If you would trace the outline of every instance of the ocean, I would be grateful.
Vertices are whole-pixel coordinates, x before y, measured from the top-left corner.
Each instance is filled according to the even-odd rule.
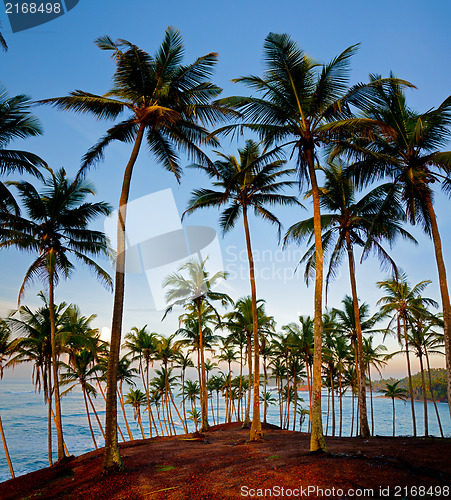
[[[47,447],[47,408],[44,402],[43,394],[36,393],[30,379],[5,378],[0,383],[0,412],[11,458],[16,476],[20,475],[48,466]],[[93,444],[89,429],[81,391],[75,390],[62,397],[63,429],[65,441],[70,454],[78,455],[94,450]],[[380,397],[375,393],[373,398],[375,425],[375,435],[392,435],[392,400]],[[395,401],[396,423],[396,435],[412,435],[412,429],[410,402]],[[343,401],[343,436],[349,436],[351,428],[351,394],[345,394]],[[446,437],[451,437],[451,423],[447,403],[437,403],[444,433]],[[433,404],[428,402],[429,435],[440,436]],[[414,401],[418,436],[424,434],[423,405],[422,401]],[[0,444],[0,482],[11,478],[2,446]],[[134,420],[132,407],[126,405],[127,417],[135,439],[141,439],[141,433]],[[279,405],[270,405],[268,409],[267,421],[279,425]],[[92,424],[96,440],[99,447],[103,446],[103,438],[93,415]],[[102,423],[105,417],[103,397],[99,394],[95,402]],[[326,428],[327,416],[327,391],[322,396],[323,424]],[[149,435],[148,413],[144,411],[142,417],[145,434]],[[336,435],[338,435],[339,415],[339,401],[336,397]],[[122,431],[127,436],[122,414],[119,408],[119,421]],[[308,392],[298,393],[304,400],[303,406],[308,407]],[[220,408],[220,423],[222,423],[225,407]],[[368,395],[368,415],[371,429],[370,410],[370,400]],[[182,425],[176,423],[177,432],[183,433]],[[56,458],[56,434],[53,433],[53,442]],[[301,430],[307,431],[307,418]],[[327,433],[331,434],[331,416]],[[190,431],[194,431],[194,424],[190,421]],[[171,411],[175,422],[177,421],[175,411]],[[175,398],[177,403],[181,398]],[[296,429],[300,430],[297,422]]]

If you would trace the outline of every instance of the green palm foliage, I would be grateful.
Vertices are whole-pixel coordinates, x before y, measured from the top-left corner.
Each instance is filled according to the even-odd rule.
[[[120,351],[125,280],[125,235],[126,211],[133,169],[144,139],[156,162],[179,178],[181,174],[177,150],[182,150],[197,160],[209,162],[199,145],[207,142],[214,146],[218,144],[214,138],[208,138],[208,132],[205,127],[233,113],[222,106],[211,104],[211,100],[219,95],[221,89],[209,81],[217,60],[217,54],[210,53],[187,65],[182,64],[184,49],[180,32],[168,27],[161,45],[153,56],[126,40],[113,41],[107,36],[98,39],[96,43],[100,49],[110,52],[116,64],[112,89],[101,96],[78,90],[65,97],[48,99],[40,102],[51,104],[61,109],[91,114],[100,119],[115,119],[127,112],[127,117],[110,128],[104,136],[83,156],[82,171],[103,158],[105,148],[114,141],[134,144],[131,155],[124,171],[124,179],[119,204],[115,294],[111,336],[110,362],[107,384],[107,406],[105,460],[104,471],[123,469],[119,453],[116,428],[117,418],[116,388],[117,384],[117,367]]]
[[[252,347],[255,340],[253,336],[254,319],[253,312],[253,301],[251,296],[246,296],[238,300],[235,304],[234,310],[224,316],[224,324],[233,335],[243,332],[245,333],[247,342],[247,355],[249,388],[252,387],[253,374]],[[259,344],[264,344],[266,335],[274,333],[274,319],[266,314],[265,309],[265,301],[262,299],[257,299],[257,317],[259,340]],[[250,427],[250,415],[251,393],[249,389],[245,411],[245,415],[243,423],[243,427]],[[266,393],[266,385],[267,381],[265,376],[264,384]],[[264,370],[266,374],[266,364],[264,364]]]
[[[386,87],[377,86],[377,100],[365,110],[365,116],[383,123],[389,134],[377,134],[371,139],[357,141],[351,148],[351,153],[358,158],[356,177],[360,183],[372,182],[386,176],[391,178],[395,190],[399,185],[408,220],[413,224],[418,223],[433,240],[438,271],[444,319],[445,346],[448,377],[448,400],[451,415],[451,308],[440,234],[435,214],[433,185],[442,183],[443,190],[449,193],[451,184],[451,151],[440,151],[448,146],[451,135],[451,96],[447,97],[437,108],[433,108],[423,113],[419,113],[408,107],[405,94],[400,85],[393,81]],[[377,81],[378,75],[371,79]]]
[[[180,268],[178,273],[173,273],[166,277],[162,285],[168,288],[166,295],[166,301],[171,304],[167,309],[165,315],[172,310],[174,305],[186,305],[197,313],[197,323],[199,331],[199,345],[200,359],[201,381],[200,387],[201,395],[201,413],[202,417],[201,426],[201,431],[208,431],[208,395],[206,379],[203,337],[203,323],[202,316],[205,311],[205,306],[209,306],[211,312],[213,310],[219,319],[219,316],[212,305],[212,301],[219,301],[224,307],[233,302],[227,294],[217,292],[212,290],[219,280],[225,279],[226,275],[222,272],[218,272],[210,277],[205,268],[205,260],[201,262],[200,261],[190,260]]]
[[[278,205],[292,206],[299,204],[295,197],[282,194],[284,189],[293,185],[294,181],[285,179],[288,175],[292,174],[294,170],[280,170],[285,161],[277,159],[277,153],[273,151],[261,154],[257,143],[248,139],[244,148],[238,150],[239,158],[232,155],[228,156],[220,154],[220,159],[212,165],[198,165],[213,181],[214,190],[210,189],[198,189],[193,191],[186,214],[202,208],[215,207],[220,209],[224,207],[221,213],[219,222],[224,234],[232,229],[242,214],[243,218],[250,272],[250,280],[252,303],[254,347],[254,384],[253,415],[250,436],[250,441],[259,440],[262,435],[259,402],[259,351],[257,297],[251,241],[248,219],[248,212],[253,211],[255,215],[276,225],[280,229],[281,225],[277,217],[266,207]]]
[[[38,255],[27,271],[19,293],[19,301],[23,296],[27,285],[36,278],[46,281],[48,285],[51,334],[53,376],[55,385],[55,405],[57,425],[58,451],[58,461],[64,457],[64,450],[58,384],[58,370],[55,315],[54,310],[54,288],[61,277],[68,278],[74,269],[74,265],[69,258],[74,258],[85,265],[95,273],[96,277],[111,287],[111,278],[89,255],[97,256],[108,255],[107,241],[103,233],[88,229],[90,222],[101,215],[107,215],[111,212],[109,205],[103,202],[91,203],[85,201],[87,196],[94,193],[92,185],[84,180],[78,179],[70,181],[63,168],[56,173],[52,173],[44,182],[44,188],[39,192],[29,181],[14,182],[29,218],[6,215],[0,231],[0,248],[14,247]]]
[[[287,34],[269,33],[264,42],[264,60],[266,67],[263,77],[253,76],[240,77],[234,80],[248,86],[258,96],[246,97],[233,97],[221,100],[222,104],[228,104],[243,113],[248,128],[257,132],[267,146],[275,144],[287,146],[296,160],[300,185],[307,181],[311,183],[314,212],[314,227],[316,258],[315,307],[315,342],[311,450],[325,450],[321,418],[321,367],[322,339],[321,330],[323,263],[319,193],[315,169],[321,147],[356,132],[363,134],[375,126],[374,121],[363,118],[356,118],[352,115],[351,106],[363,106],[372,101],[374,90],[371,85],[359,84],[348,88],[349,61],[358,46],[348,47],[328,64],[322,65],[307,56]],[[225,133],[236,130],[235,125],[221,129]]]
[[[392,399],[393,417],[393,438],[395,435],[395,404],[394,402],[395,398],[400,399],[404,401],[408,398],[407,391],[401,387],[397,387],[400,381],[398,381],[392,384],[386,383],[386,389],[382,391],[383,395]]]
[[[5,88],[0,84],[0,174],[16,172],[20,174],[28,173],[41,178],[39,168],[46,166],[45,162],[37,156],[31,153],[23,151],[10,149],[6,149],[9,144],[16,139],[23,139],[31,137],[35,137],[43,133],[39,120],[30,113],[30,108],[31,102],[29,97],[25,95],[20,95],[9,97]],[[13,196],[3,182],[0,182],[0,211],[13,211],[19,214],[19,208]],[[0,33],[0,46],[2,46],[2,40],[4,41]]]

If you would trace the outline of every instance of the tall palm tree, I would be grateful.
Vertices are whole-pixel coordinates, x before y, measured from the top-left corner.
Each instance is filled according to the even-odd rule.
[[[377,282],[378,287],[384,290],[387,295],[384,296],[376,303],[381,306],[381,314],[387,316],[392,316],[386,332],[388,332],[391,324],[396,321],[396,331],[399,343],[404,342],[408,373],[409,383],[409,393],[411,405],[413,432],[416,437],[416,422],[414,406],[414,397],[411,376],[411,370],[409,350],[408,329],[412,318],[416,316],[427,315],[426,306],[438,307],[437,303],[432,299],[420,295],[431,281],[427,280],[422,281],[412,287],[408,283],[406,274],[402,273],[397,279],[396,277],[383,281]]]
[[[132,327],[130,332],[125,337],[126,341],[123,346],[129,349],[132,359],[133,360],[139,360],[139,372],[141,375],[146,395],[150,437],[152,437],[152,424],[157,431],[151,408],[150,401],[149,376],[149,371],[155,359],[157,348],[157,334],[152,332],[148,333],[146,329],[147,325],[141,328]]]
[[[433,108],[423,113],[419,113],[408,107],[405,94],[401,86],[394,79],[389,86],[377,86],[377,100],[366,109],[365,116],[383,123],[389,134],[377,134],[371,139],[357,141],[350,149],[359,159],[357,173],[358,182],[372,182],[388,175],[393,182],[394,188],[400,187],[408,219],[413,224],[418,223],[433,240],[438,273],[444,320],[445,348],[448,379],[447,388],[449,410],[451,416],[451,308],[441,240],[434,205],[433,185],[440,182],[447,193],[451,185],[451,151],[441,151],[441,148],[448,146],[451,135],[451,96],[447,97],[437,108]],[[373,76],[374,82],[381,77]]]
[[[11,173],[16,172],[20,174],[28,173],[41,178],[40,167],[45,167],[46,163],[39,157],[29,152],[18,150],[6,149],[9,143],[14,140],[35,137],[42,134],[42,129],[38,119],[30,113],[30,106],[31,102],[29,97],[25,95],[20,95],[9,97],[5,88],[0,84],[0,174]],[[4,183],[0,181],[0,212],[5,211],[12,211],[19,213],[19,208],[12,195]],[[0,47],[4,41],[0,33]]]
[[[401,223],[406,219],[396,192],[393,193],[392,184],[384,184],[373,189],[359,200],[356,200],[356,186],[340,160],[328,164],[326,168],[321,169],[325,177],[324,186],[319,188],[320,206],[330,212],[321,216],[323,252],[330,250],[331,254],[326,279],[326,295],[329,282],[335,275],[344,255],[347,255],[352,296],[357,345],[357,356],[359,384],[358,396],[360,413],[360,432],[363,437],[369,437],[370,433],[367,416],[362,327],[360,323],[355,264],[354,246],[363,247],[362,260],[366,257],[371,250],[375,251],[383,264],[389,263],[396,271],[396,266],[381,244],[386,240],[391,246],[398,234],[415,242],[417,241],[401,227]],[[314,220],[311,218],[295,224],[289,228],[284,240],[301,242],[305,237],[311,241],[314,237]],[[300,261],[306,261],[305,275],[307,282],[315,267],[316,252],[314,243]],[[392,193],[389,203],[386,199],[388,191]]]
[[[94,354],[88,349],[84,349],[73,355],[70,363],[61,362],[61,366],[66,370],[60,375],[60,381],[61,385],[71,385],[61,393],[61,397],[72,390],[79,384],[82,390],[89,428],[95,449],[97,450],[98,448],[92,427],[88,401],[96,415],[100,428],[103,431],[94,406],[92,401],[91,396],[95,397],[97,393],[92,383],[97,377],[98,366],[94,365]]]
[[[315,168],[318,162],[320,148],[339,138],[358,132],[363,133],[376,125],[372,120],[355,118],[351,112],[350,105],[358,106],[371,100],[374,92],[372,86],[359,84],[348,89],[348,70],[349,60],[356,51],[357,46],[348,47],[328,64],[322,65],[307,56],[287,34],[270,33],[264,41],[264,58],[266,69],[263,77],[251,76],[236,78],[235,82],[243,83],[259,95],[248,97],[232,97],[220,100],[220,104],[227,104],[242,112],[249,128],[257,132],[264,141],[266,146],[276,144],[288,146],[297,163],[300,186],[306,181],[310,182],[312,190],[316,260],[314,312],[315,331],[311,450],[325,450],[321,416],[321,370],[322,336],[321,331],[323,272],[323,253],[321,241],[321,226],[319,192]],[[224,134],[237,130],[237,124],[221,129]]]
[[[259,349],[257,295],[255,280],[254,263],[248,217],[250,211],[277,226],[280,232],[280,223],[276,216],[265,207],[279,205],[287,206],[300,204],[295,197],[282,194],[283,189],[293,186],[294,182],[285,178],[294,172],[293,170],[280,170],[285,161],[277,159],[277,153],[273,151],[261,154],[257,143],[248,139],[244,148],[238,150],[239,156],[219,154],[221,159],[215,162],[213,166],[208,164],[196,166],[205,171],[213,181],[214,189],[197,189],[193,191],[189,206],[185,213],[191,213],[199,209],[211,207],[222,209],[219,223],[224,234],[231,230],[235,225],[241,214],[243,219],[249,265],[249,269],[252,304],[254,351],[254,382],[253,415],[250,436],[251,441],[259,440],[262,436],[259,401]]]
[[[40,193],[29,181],[14,182],[27,212],[28,218],[10,215],[5,216],[0,232],[0,248],[14,247],[32,253],[38,253],[38,257],[27,270],[19,294],[19,302],[22,298],[27,285],[36,278],[43,278],[48,284],[49,302],[54,389],[54,393],[58,447],[58,461],[65,457],[58,382],[58,353],[56,339],[56,326],[54,302],[54,289],[60,277],[68,278],[74,269],[74,265],[69,259],[73,257],[93,271],[98,279],[111,287],[111,278],[90,256],[108,255],[108,245],[103,233],[88,229],[89,223],[100,215],[107,215],[111,212],[109,205],[103,202],[91,203],[84,201],[89,194],[94,194],[94,189],[90,183],[81,179],[70,181],[63,168],[56,173],[52,173],[44,182],[44,187]]]
[[[7,324],[4,320],[0,320],[0,381],[3,377],[4,372],[4,368],[7,359],[11,353],[11,345],[12,343],[10,339],[11,332]],[[0,434],[2,439],[5,455],[8,465],[10,472],[12,478],[15,478],[14,470],[12,464],[2,423],[1,416],[0,417]]]
[[[395,402],[394,404],[395,397],[404,401],[408,398],[407,392],[404,388],[398,387],[400,380],[392,384],[386,383],[386,389],[382,391],[383,395],[392,399],[393,417],[393,438],[395,435]]]
[[[216,139],[207,140],[208,133],[204,126],[215,122],[232,113],[221,106],[210,104],[211,99],[218,96],[221,89],[209,81],[217,60],[217,53],[210,53],[197,59],[189,65],[182,65],[184,48],[180,32],[168,27],[161,45],[154,57],[125,39],[114,42],[108,37],[99,38],[96,42],[100,49],[110,51],[116,63],[116,71],[113,78],[113,88],[104,95],[96,95],[82,91],[72,92],[69,96],[49,99],[40,102],[52,104],[60,109],[92,114],[100,119],[116,119],[124,112],[128,112],[129,116],[109,129],[103,138],[85,154],[83,159],[82,171],[103,158],[105,148],[115,140],[133,144],[131,155],[125,169],[119,204],[119,212],[117,232],[117,252],[115,282],[115,293],[112,326],[109,370],[107,382],[106,437],[104,471],[123,469],[116,434],[117,409],[116,395],[117,377],[117,367],[120,351],[125,281],[125,234],[127,205],[133,169],[144,138],[155,160],[179,179],[181,172],[176,149],[182,149],[197,160],[208,161],[198,145],[207,142],[217,146]]]
[[[197,314],[197,322],[199,330],[199,343],[201,378],[200,390],[201,398],[201,431],[208,431],[208,393],[206,381],[203,336],[203,327],[202,314],[205,310],[205,305],[209,306],[211,310],[215,311],[211,303],[218,300],[223,306],[233,303],[232,299],[226,294],[214,291],[212,289],[220,279],[225,279],[226,275],[224,272],[216,272],[211,278],[205,268],[205,260],[201,262],[193,260],[190,260],[180,268],[178,273],[173,273],[166,277],[162,285],[168,288],[166,295],[167,302],[172,304],[167,309],[165,315],[172,310],[173,306],[183,304],[191,307]],[[219,318],[217,311],[215,315]],[[183,276],[186,272],[187,277]]]

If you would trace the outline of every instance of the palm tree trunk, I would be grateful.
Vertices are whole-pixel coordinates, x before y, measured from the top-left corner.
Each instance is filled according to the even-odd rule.
[[[10,472],[11,476],[11,478],[15,479],[15,476],[13,468],[8,449],[6,439],[4,432],[1,417],[0,415],[0,432],[2,439],[4,449],[6,458]]]
[[[208,416],[208,396],[206,380],[206,374],[204,356],[203,339],[201,307],[201,299],[196,299],[197,310],[198,314],[199,339],[199,343],[201,371],[200,403],[201,405],[201,432],[207,431],[209,429]]]
[[[149,429],[149,437],[152,438],[152,423],[153,417],[151,411],[150,403],[149,386],[149,363],[150,362],[146,361],[146,379],[144,379],[144,376],[141,363],[140,361],[141,369],[141,374],[143,382],[145,388],[147,407],[148,411]]]
[[[48,366],[46,371],[47,371],[48,382],[47,385],[47,396],[46,396],[48,408],[48,454],[49,466],[53,466],[52,449],[52,387],[51,370],[51,366]]]
[[[117,232],[117,251],[115,281],[114,300],[110,347],[107,377],[107,394],[105,432],[105,449],[103,465],[103,473],[115,472],[124,469],[119,450],[117,431],[117,372],[120,352],[125,283],[125,229],[127,205],[133,168],[138,155],[145,129],[145,124],[140,124],[131,155],[125,170],[119,205]]]
[[[415,438],[417,434],[416,423],[415,411],[414,406],[414,397],[412,381],[411,368],[410,362],[409,347],[407,333],[407,326],[406,319],[404,316],[403,320],[404,332],[404,336],[406,352],[407,366],[408,370],[409,390],[411,406],[412,418],[413,430],[414,436]]]
[[[310,451],[315,451],[319,450],[326,451],[326,444],[324,438],[322,426],[321,403],[321,381],[322,359],[322,302],[323,280],[323,252],[321,236],[321,220],[319,194],[315,170],[315,164],[312,144],[311,148],[305,150],[304,152],[308,165],[308,171],[312,189],[312,193],[314,214],[314,234],[316,258],[315,287],[314,312],[314,348],[313,379],[311,420],[312,426],[311,432]]]
[[[422,355],[420,355],[419,358],[422,383],[423,398],[424,408],[424,427],[425,437],[427,437],[429,433],[428,430],[428,420],[427,401],[426,386],[425,381],[423,363]]]
[[[259,353],[258,321],[257,310],[257,296],[254,269],[254,261],[251,246],[250,234],[247,216],[247,207],[243,205],[243,215],[249,266],[252,304],[253,328],[254,354],[254,359],[253,376],[254,380],[253,395],[253,410],[249,441],[259,441],[262,437],[262,431],[260,415],[259,386],[260,382],[259,377],[260,366]]]
[[[121,389],[119,393],[119,391],[117,388],[117,393],[119,398],[121,407],[125,422],[127,431],[129,438],[130,441],[133,441],[133,436],[127,419],[125,410],[125,406],[123,401],[122,390],[122,381],[120,385]]]
[[[392,398],[393,412],[393,437],[395,437],[395,406],[394,397]]]
[[[87,402],[86,393],[84,387],[82,387],[82,390],[84,399],[85,407],[87,415],[88,423],[92,439],[94,444],[95,450],[99,449],[98,448],[97,445],[93,431],[90,417],[89,412],[88,404]]]
[[[185,392],[185,386],[184,377],[185,371],[186,370],[182,369],[181,381],[182,389],[182,405],[184,418],[185,426],[186,430],[188,426],[187,422],[186,411]]]
[[[451,307],[447,283],[446,269],[443,257],[441,240],[438,227],[434,209],[431,198],[428,196],[426,203],[431,225],[431,229],[434,245],[439,278],[441,296],[443,311],[444,331],[445,351],[447,375],[447,394],[449,411],[451,417]]]
[[[241,428],[250,428],[250,410],[251,398],[252,390],[251,392],[252,382],[252,340],[251,335],[246,331],[247,346],[248,368],[248,390],[246,407],[245,412],[245,417]]]
[[[343,395],[342,388],[341,374],[339,374],[339,391],[340,397],[339,401],[340,417],[340,421],[339,436],[341,439],[342,435],[342,419],[343,415],[342,406],[342,399]]]
[[[142,423],[141,415],[139,407],[138,407],[137,411],[137,415],[138,423],[139,424],[143,439],[146,439]]]
[[[440,431],[441,437],[443,438],[444,436],[440,418],[438,410],[436,403],[432,385],[431,371],[429,361],[429,357],[427,351],[428,350],[425,350],[425,354],[427,365],[428,372],[429,386],[430,391],[434,406]]]
[[[358,301],[355,273],[355,264],[349,231],[346,231],[346,240],[348,257],[350,278],[354,312],[357,342],[357,347],[358,387],[358,401],[360,413],[360,436],[367,439],[370,435],[367,414],[366,397],[365,376],[365,372],[363,350],[363,339],[361,327],[359,306]]]
[[[354,395],[354,391],[352,386],[351,385],[352,400],[351,398],[352,412],[351,424],[350,437],[354,436],[353,435],[354,421],[354,399],[355,399]]]
[[[238,408],[238,412],[239,418],[238,416],[238,421],[242,421],[242,381],[243,361],[243,347],[241,342],[240,347],[240,376],[239,391]]]
[[[54,386],[54,394],[57,438],[58,456],[58,461],[63,460],[65,455],[62,424],[61,411],[61,406],[59,390],[58,363],[58,357],[56,341],[56,326],[54,302],[54,289],[53,262],[50,263],[49,276],[49,313],[50,319],[51,339],[52,361],[52,367]],[[52,259],[53,255],[49,257]]]

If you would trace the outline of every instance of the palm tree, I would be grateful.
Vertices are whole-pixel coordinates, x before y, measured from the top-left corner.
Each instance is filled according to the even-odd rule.
[[[154,57],[126,40],[113,41],[108,37],[99,38],[96,43],[100,49],[111,51],[116,64],[116,71],[113,78],[113,88],[103,96],[81,91],[72,92],[69,96],[42,100],[62,109],[83,113],[90,113],[100,119],[115,119],[124,112],[129,112],[130,116],[109,129],[104,137],[86,153],[83,159],[82,171],[103,158],[105,148],[115,140],[134,144],[131,155],[125,169],[119,207],[114,307],[113,313],[109,370],[107,377],[106,439],[104,467],[105,471],[122,469],[116,431],[117,411],[116,393],[117,379],[116,373],[120,350],[125,282],[125,240],[126,212],[133,169],[144,138],[156,161],[179,178],[181,173],[176,149],[182,149],[193,157],[202,161],[208,161],[197,145],[208,142],[217,146],[216,139],[207,140],[208,132],[203,126],[213,123],[230,114],[224,107],[210,104],[211,99],[217,97],[222,89],[209,82],[218,54],[211,53],[199,58],[192,64],[182,66],[183,52],[183,43],[180,32],[168,27],[161,45]]]
[[[451,168],[451,152],[439,151],[449,144],[451,119],[451,96],[447,97],[436,109],[432,108],[424,113],[418,113],[407,106],[405,93],[399,84],[394,79],[389,86],[376,86],[377,100],[368,107],[365,114],[368,118],[378,120],[391,133],[387,134],[376,134],[372,140],[359,140],[350,150],[359,157],[357,177],[360,182],[372,182],[386,176],[390,177],[395,190],[400,185],[402,199],[405,206],[408,219],[412,224],[419,223],[428,236],[432,235],[438,272],[444,319],[445,350],[448,377],[447,388],[449,409],[451,414],[451,308],[441,240],[434,207],[433,184],[443,182],[444,190],[449,192]],[[373,80],[378,80],[379,76],[373,76]]]
[[[348,48],[326,65],[321,65],[307,56],[287,34],[269,33],[264,42],[264,58],[267,69],[262,77],[255,76],[241,77],[234,80],[251,88],[259,96],[223,98],[219,103],[230,105],[243,113],[247,127],[259,133],[267,147],[277,143],[291,148],[291,154],[296,157],[300,187],[306,180],[311,183],[314,214],[314,228],[316,259],[316,271],[314,309],[315,334],[311,450],[325,450],[321,416],[321,398],[322,336],[321,331],[323,268],[323,253],[321,241],[321,224],[319,191],[315,169],[320,147],[328,144],[335,139],[358,131],[362,133],[376,125],[372,120],[358,119],[352,116],[350,105],[358,106],[371,100],[373,92],[372,86],[359,84],[349,89],[347,85],[349,60],[356,50],[355,45]],[[243,125],[231,125],[220,130],[224,133],[230,132]]]
[[[393,415],[393,438],[395,435],[395,406],[394,399],[397,398],[404,401],[408,398],[407,392],[404,388],[398,387],[400,380],[392,384],[386,383],[386,389],[382,391],[383,395],[392,399]]]
[[[141,414],[141,406],[146,405],[146,395],[139,389],[130,389],[128,393],[125,396],[125,404],[129,404],[132,405],[134,413],[134,418],[141,430],[142,438],[145,439],[145,436],[142,423]]]
[[[147,325],[141,328],[132,327],[130,332],[125,337],[126,341],[123,346],[129,349],[133,361],[138,360],[139,362],[139,372],[141,375],[146,395],[150,437],[152,437],[152,424],[154,425],[156,432],[158,432],[154,420],[150,404],[149,381],[149,370],[153,363],[156,355],[158,339],[157,341],[157,333],[148,333],[146,329]]]
[[[185,396],[184,392],[185,388],[185,373],[187,368],[194,367],[194,364],[189,354],[184,354],[181,350],[175,355],[175,359],[177,364],[176,366],[181,369],[180,381],[180,385],[182,389],[182,404],[184,420],[185,424],[185,428],[187,428],[186,406],[185,403]]]
[[[201,262],[193,260],[190,260],[179,269],[179,273],[173,273],[166,277],[163,283],[163,287],[169,287],[166,296],[167,303],[173,303],[167,309],[165,315],[170,312],[175,304],[182,304],[191,305],[193,310],[197,312],[197,322],[199,330],[199,349],[200,355],[201,377],[200,391],[201,397],[201,431],[208,431],[208,394],[206,380],[203,339],[202,314],[204,311],[204,305],[209,306],[214,311],[211,301],[218,301],[224,306],[233,302],[228,295],[223,293],[213,291],[212,288],[220,279],[225,279],[226,275],[224,272],[216,272],[211,278],[205,268],[205,260]],[[187,274],[187,278],[182,274],[185,270]]]
[[[35,137],[42,134],[42,129],[38,119],[30,113],[30,106],[31,102],[29,97],[25,95],[20,95],[9,97],[5,88],[0,84],[0,174],[16,172],[22,174],[26,172],[35,176],[41,178],[39,167],[45,167],[46,163],[39,157],[31,153],[18,150],[6,149],[9,143],[15,139],[22,139],[31,137]],[[0,212],[13,210],[16,214],[20,212],[19,208],[12,195],[3,182],[0,182]],[[0,46],[7,47],[0,33]]]
[[[98,368],[94,363],[94,356],[89,349],[84,349],[72,355],[72,360],[70,364],[62,362],[61,365],[66,371],[60,375],[60,384],[65,385],[72,384],[69,388],[65,389],[61,394],[61,397],[75,388],[79,384],[82,390],[89,427],[94,446],[96,450],[98,449],[91,423],[88,400],[95,414],[102,432],[103,431],[92,401],[91,396],[96,397],[96,391],[91,382],[96,381]]]
[[[374,336],[370,336],[366,338],[363,338],[363,350],[364,362],[369,382],[371,409],[371,435],[374,435],[374,424],[373,401],[373,394],[371,374],[371,367],[374,367],[381,377],[381,368],[387,364],[384,353],[388,349],[383,345],[381,344],[375,347],[373,343]]]
[[[367,416],[364,361],[363,356],[363,339],[360,321],[355,266],[354,246],[358,245],[363,248],[362,260],[366,257],[372,248],[384,263],[389,263],[396,271],[396,266],[382,246],[384,239],[391,245],[398,235],[416,242],[414,238],[399,225],[406,219],[397,195],[393,190],[391,183],[376,187],[358,201],[356,199],[356,189],[353,180],[339,160],[320,170],[325,174],[325,185],[319,188],[320,203],[322,208],[331,212],[321,216],[323,251],[332,250],[326,278],[326,296],[329,282],[335,275],[344,255],[347,253],[353,305],[354,320],[357,344],[357,371],[359,379],[359,389],[358,394],[360,414],[360,434],[367,439],[370,434]],[[290,227],[285,236],[285,242],[294,241],[300,242],[305,238],[309,238],[309,243],[314,237],[314,219],[311,218],[297,223]],[[315,245],[313,244],[301,260],[306,262],[305,274],[307,282],[315,267]],[[386,198],[388,192],[393,193],[388,203]]]
[[[38,253],[38,256],[27,271],[19,293],[19,302],[22,298],[27,285],[35,278],[42,278],[48,283],[53,373],[57,439],[58,443],[58,461],[65,457],[64,449],[58,381],[58,356],[56,338],[56,325],[54,303],[54,289],[60,277],[68,278],[75,267],[68,258],[74,257],[93,271],[98,279],[111,287],[111,278],[90,256],[108,255],[108,245],[103,233],[88,229],[89,222],[101,215],[107,215],[111,212],[109,205],[103,202],[91,203],[84,201],[88,194],[94,194],[93,186],[84,180],[78,179],[72,181],[67,178],[65,171],[61,169],[56,174],[52,172],[50,177],[44,181],[44,189],[40,192],[30,183],[23,181],[13,183],[17,188],[28,215],[28,219],[17,216],[5,216],[0,233],[0,248],[14,247],[32,253]]]
[[[7,324],[4,320],[0,320],[0,380],[3,378],[4,368],[7,358],[11,353],[11,345],[12,343],[10,339],[11,332]],[[0,417],[0,434],[2,439],[5,455],[8,465],[12,479],[16,477],[15,476],[11,460],[8,449],[5,435],[2,423],[1,416]]]
[[[243,219],[249,265],[253,322],[254,356],[254,382],[253,415],[249,441],[259,440],[262,436],[259,403],[259,348],[258,327],[257,294],[255,281],[254,264],[248,218],[248,212],[252,210],[254,214],[276,225],[280,229],[281,225],[277,217],[265,207],[279,204],[287,206],[300,204],[295,197],[281,194],[284,189],[293,185],[294,181],[286,180],[286,176],[292,174],[294,170],[280,170],[285,161],[277,159],[277,153],[273,151],[261,154],[257,143],[248,139],[244,148],[238,150],[239,159],[232,155],[219,154],[221,159],[215,162],[213,166],[208,164],[195,166],[206,172],[213,181],[214,190],[210,189],[197,189],[193,191],[189,206],[185,213],[191,213],[199,209],[210,207],[223,208],[220,218],[220,225],[224,234],[233,228],[242,213]]]
[[[197,423],[198,425],[198,412],[196,408],[196,404],[195,403],[197,398],[199,397],[200,393],[199,385],[197,381],[186,380],[184,391],[191,404],[191,411],[187,413],[190,414],[192,419],[194,420],[196,433],[198,429]]]
[[[396,320],[396,324],[398,341],[401,345],[403,337],[405,349],[409,382],[409,392],[411,404],[413,431],[415,437],[416,435],[416,422],[414,406],[414,397],[411,376],[411,372],[409,351],[408,328],[412,317],[419,316],[427,314],[426,307],[428,306],[437,307],[437,303],[433,299],[422,297],[421,294],[431,281],[427,280],[422,281],[415,285],[411,288],[406,276],[403,272],[399,277],[377,282],[378,287],[384,290],[387,295],[381,298],[376,304],[381,305],[381,314],[386,316],[393,315],[387,328],[388,333],[391,324]]]
[[[14,333],[19,336],[13,341],[15,354],[9,362],[13,366],[30,361],[33,365],[32,376],[32,382],[38,392],[43,389],[45,403],[48,407],[48,455],[49,465],[53,465],[52,452],[52,418],[56,422],[52,407],[52,396],[54,391],[52,377],[52,355],[50,313],[48,300],[41,291],[39,295],[44,305],[33,312],[28,306],[22,306],[8,317],[7,322]],[[63,317],[68,306],[64,302],[54,306],[57,351],[59,355],[63,351],[60,333]],[[14,318],[15,313],[19,314],[19,318]]]

